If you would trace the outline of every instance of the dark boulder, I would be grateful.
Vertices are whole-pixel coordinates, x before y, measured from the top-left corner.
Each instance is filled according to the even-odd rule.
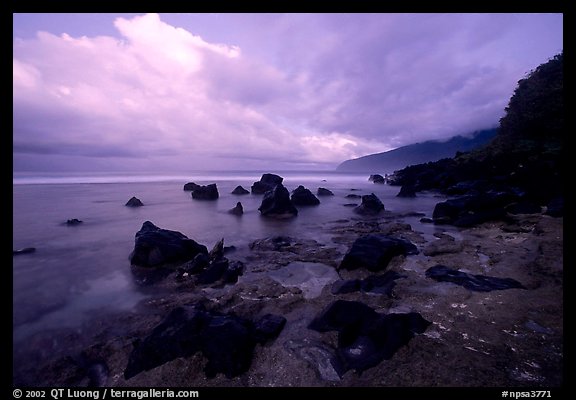
[[[162,265],[168,263],[182,263],[191,260],[199,253],[207,254],[208,252],[206,247],[188,238],[180,232],[163,229],[156,226],[150,221],[145,221],[135,236],[135,246],[129,258],[132,265],[144,267],[153,267]]]
[[[403,185],[397,195],[397,197],[406,198],[412,198],[416,197],[416,191],[414,186],[412,185]]]
[[[527,289],[519,282],[510,278],[502,278],[480,275],[474,275],[463,272],[441,265],[437,265],[426,270],[426,276],[437,281],[454,283],[472,291],[486,292],[494,290],[500,290],[516,288],[523,289]]]
[[[241,214],[242,216],[244,211],[241,202],[237,202],[236,206],[229,210],[228,212],[231,214],[240,216]]]
[[[136,340],[124,373],[124,378],[129,379],[143,371],[148,371],[174,359],[191,356],[200,351],[207,360],[204,371],[208,378],[214,378],[218,373],[222,373],[228,378],[233,378],[249,370],[256,344],[265,342],[276,337],[282,329],[286,321],[283,317],[274,315],[266,315],[256,322],[230,314],[223,314],[207,310],[201,303],[174,308],[169,314],[150,334],[141,340]]]
[[[193,182],[189,182],[185,184],[183,188],[184,191],[193,191],[201,186]]]
[[[401,255],[408,255],[419,254],[416,246],[409,241],[404,239],[396,238],[380,234],[370,234],[365,236],[358,238],[344,257],[338,268],[339,269],[352,270],[360,268],[364,268],[373,272],[385,270],[393,257]]]
[[[133,197],[129,199],[125,205],[125,206],[132,207],[140,207],[144,205],[141,201],[141,200],[135,197]]]
[[[292,203],[297,206],[312,206],[319,205],[320,203],[319,199],[308,189],[301,185],[292,192],[291,199]]]
[[[249,194],[250,192],[242,187],[243,186],[239,185],[230,193],[236,195],[240,195]]]
[[[263,174],[259,181],[254,182],[251,188],[251,194],[264,194],[269,191],[273,189],[277,185],[281,185],[283,181],[283,178],[279,176],[274,174],[267,173]]]
[[[310,323],[309,328],[321,332],[338,331],[338,346],[331,362],[337,373],[341,376],[348,370],[353,369],[358,372],[362,372],[377,365],[383,360],[392,358],[395,352],[407,344],[416,334],[422,334],[431,323],[417,313],[395,314],[379,314],[370,307],[360,302],[337,300],[331,304],[324,310]]]
[[[191,192],[192,198],[198,200],[215,200],[219,198],[219,194],[217,189],[217,185],[215,184],[211,184],[204,186],[199,186]]]
[[[65,224],[69,226],[75,226],[80,224],[84,222],[78,219],[74,218],[72,219],[68,219]]]
[[[382,184],[386,183],[386,180],[382,175],[378,174],[373,174],[375,175],[370,175],[369,180],[375,183]]]
[[[362,200],[360,205],[354,209],[354,213],[355,212],[362,215],[375,215],[379,213],[384,210],[384,205],[376,195],[373,193],[369,195],[363,195]]]
[[[320,186],[317,190],[317,196],[334,196],[334,193],[328,189],[321,187]]]
[[[289,191],[281,184],[278,184],[271,190],[265,193],[261,205],[258,209],[263,216],[279,218],[288,218],[297,216],[298,211],[290,199]]]

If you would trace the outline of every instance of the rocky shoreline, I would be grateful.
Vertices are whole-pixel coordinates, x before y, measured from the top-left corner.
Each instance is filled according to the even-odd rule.
[[[14,384],[29,386],[212,386],[225,387],[248,386],[497,386],[554,387],[562,385],[563,353],[563,219],[541,214],[509,214],[505,220],[489,221],[471,227],[457,228],[441,225],[435,226],[433,238],[406,223],[405,216],[384,211],[375,216],[363,215],[333,221],[324,227],[324,242],[288,237],[262,238],[227,255],[231,263],[244,263],[244,273],[235,284],[220,281],[202,285],[190,279],[178,279],[179,271],[175,268],[153,284],[156,295],[142,301],[134,311],[96,317],[81,329],[40,332],[28,339],[25,345],[14,349]],[[148,370],[124,376],[136,343],[141,343],[174,309],[199,304],[216,318],[232,314],[235,320],[256,321],[264,315],[282,316],[286,320],[280,332],[269,340],[254,342],[252,358],[246,371],[227,377],[225,373],[205,373],[209,360],[203,351],[187,353]],[[339,267],[356,240],[367,235],[379,235],[411,242],[418,251],[395,254],[380,271]],[[353,302],[369,308],[370,324],[358,331],[346,326],[344,331],[310,328],[311,322],[338,301]],[[418,314],[430,324],[402,338],[392,355],[371,334],[371,325],[385,316]],[[436,281],[425,272],[439,264],[470,275],[513,279],[523,286],[504,290],[474,291],[453,282]],[[362,353],[363,345],[376,346],[384,356],[365,368],[340,368],[334,360],[347,351],[350,357]],[[395,273],[392,283],[386,281],[381,291],[374,277],[385,270]],[[341,290],[347,281],[352,286],[375,288],[376,290]],[[356,343],[357,347],[346,347],[347,340]]]

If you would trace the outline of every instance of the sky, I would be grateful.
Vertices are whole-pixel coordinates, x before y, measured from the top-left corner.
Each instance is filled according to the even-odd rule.
[[[529,72],[563,50],[563,14],[124,14],[13,14],[13,172],[180,172],[206,170],[331,170],[345,160],[432,139],[440,140],[496,126],[519,80],[525,78]]]

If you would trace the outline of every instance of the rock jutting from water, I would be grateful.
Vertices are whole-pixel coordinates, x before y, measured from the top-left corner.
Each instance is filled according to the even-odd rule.
[[[373,193],[369,195],[363,195],[362,200],[360,205],[354,209],[354,212],[361,215],[376,215],[385,210],[384,205],[378,197]]]
[[[240,185],[239,185],[230,193],[236,195],[242,195],[249,194],[251,193]]]
[[[273,189],[277,185],[282,184],[283,178],[277,175],[269,173],[264,173],[259,181],[254,182],[251,188],[251,194],[264,194],[269,191]]]
[[[198,200],[215,200],[219,198],[219,194],[217,189],[217,185],[214,183],[204,186],[199,186],[194,189],[191,194],[192,198]]]
[[[286,218],[290,218],[298,215],[298,211],[290,199],[289,191],[281,184],[277,184],[273,189],[266,192],[258,209],[263,216],[277,218],[281,219]]]
[[[231,214],[239,216],[243,214],[244,212],[244,210],[241,202],[237,202],[236,206],[229,210],[227,211]]]
[[[132,265],[143,267],[152,267],[161,266],[168,263],[180,263],[192,260],[198,253],[208,254],[207,248],[191,239],[179,232],[159,228],[150,221],[145,221],[135,236],[135,244],[134,249],[130,255],[129,259]]]
[[[382,184],[386,183],[386,180],[382,175],[378,174],[372,174],[374,175],[370,175],[369,180],[376,184]]]
[[[132,207],[140,207],[144,205],[141,201],[141,200],[136,197],[133,197],[129,199],[125,205],[125,206]]]
[[[79,225],[83,223],[83,221],[76,218],[71,218],[73,219],[69,219],[64,223],[68,226],[74,226]]]
[[[292,192],[291,199],[292,203],[297,206],[315,206],[320,204],[319,199],[308,189],[301,185],[300,185]]]

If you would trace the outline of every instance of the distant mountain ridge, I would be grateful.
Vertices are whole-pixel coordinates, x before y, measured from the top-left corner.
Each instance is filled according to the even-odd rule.
[[[496,136],[497,128],[475,131],[470,138],[460,135],[443,142],[435,140],[428,141],[405,146],[385,152],[373,154],[345,161],[338,165],[337,171],[390,173],[410,165],[425,163],[455,156],[456,152],[466,152],[480,147],[487,144]]]

